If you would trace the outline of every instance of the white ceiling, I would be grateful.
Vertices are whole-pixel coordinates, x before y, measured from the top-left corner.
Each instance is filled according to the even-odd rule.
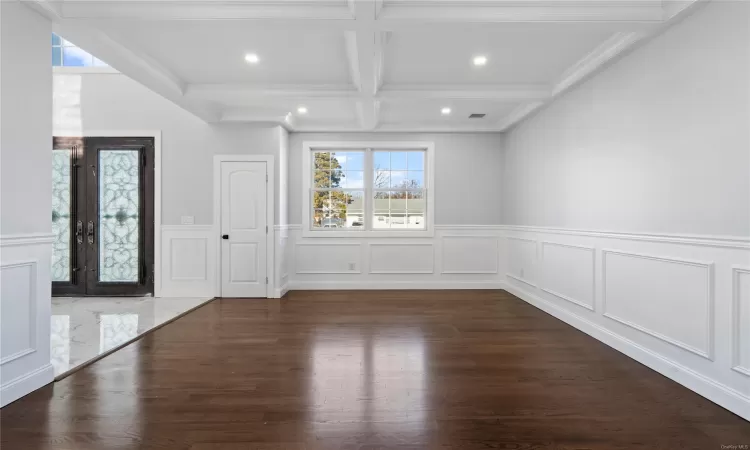
[[[32,6],[52,19],[59,34],[208,122],[275,122],[297,131],[503,131],[636,44],[658,32],[689,10],[696,0],[356,0],[165,0],[160,1],[116,0],[33,0]],[[483,68],[472,65],[473,56],[482,54],[489,59]],[[244,54],[257,53],[260,63],[247,64]],[[306,116],[296,113],[300,104],[309,108]],[[486,113],[483,119],[468,119],[470,113]],[[442,107],[451,107],[451,115],[441,115]]]

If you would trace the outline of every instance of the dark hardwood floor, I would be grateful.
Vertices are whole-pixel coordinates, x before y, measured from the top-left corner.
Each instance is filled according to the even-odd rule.
[[[721,449],[723,445],[750,445],[750,423],[503,291],[294,291],[282,300],[218,299],[73,375],[13,403],[0,411],[2,450],[64,449],[307,450],[454,449]]]

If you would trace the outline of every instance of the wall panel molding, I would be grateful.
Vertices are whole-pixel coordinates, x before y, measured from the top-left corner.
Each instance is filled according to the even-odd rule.
[[[713,343],[714,333],[714,297],[713,293],[714,285],[713,277],[714,263],[702,262],[679,258],[655,256],[648,254],[606,249],[602,251],[602,271],[603,275],[602,294],[603,316],[702,357],[713,361],[714,347]],[[703,342],[704,348],[700,348],[685,342],[677,337],[671,336],[664,332],[653,330],[651,326],[640,324],[633,320],[624,318],[615,313],[609,311],[608,287],[609,267],[608,259],[611,255],[639,260],[643,260],[681,266],[692,267],[702,269],[705,285],[702,293],[705,304],[702,311],[705,315],[703,319],[705,328]],[[672,279],[662,279],[664,283],[671,284],[675,290],[682,286],[676,283],[685,284],[688,280],[684,277],[676,277]],[[648,279],[659,281],[656,273],[652,272],[648,278],[627,280],[632,285],[644,282]],[[684,298],[692,293],[693,289],[687,289],[684,295],[672,294],[677,298]],[[648,308],[651,314],[656,313],[655,304],[651,303]],[[668,324],[669,315],[658,318]],[[632,302],[636,297],[631,297],[630,310],[635,306]],[[684,320],[686,312],[684,308],[680,311]],[[697,331],[693,328],[688,330],[693,333]],[[667,293],[660,293],[662,298]],[[675,310],[672,314],[676,314],[679,310]],[[663,289],[663,285],[656,285]]]
[[[325,241],[307,240],[303,242],[295,242],[294,246],[295,250],[295,274],[310,274],[323,275],[346,274],[360,274],[362,271],[361,267],[362,263],[362,244],[359,242],[350,242],[332,241],[327,239]],[[306,254],[304,248],[315,248],[314,253]],[[348,268],[350,263],[354,263],[356,268],[352,269]],[[301,266],[310,268],[300,269]]]
[[[732,333],[732,369],[737,372],[750,377],[750,288],[746,293],[742,287],[741,280],[746,279],[747,284],[746,289],[750,287],[750,267],[744,267],[734,266],[732,269],[732,310],[733,314]]]
[[[217,271],[215,266],[217,248],[214,229],[213,225],[163,225],[161,229],[161,297],[214,297]]]
[[[539,286],[535,280],[526,276],[527,273],[531,272],[533,278],[538,260],[538,240],[515,236],[506,236],[508,243],[508,252],[507,256],[509,269],[517,269],[517,271],[509,270],[506,274],[507,277],[527,285],[535,289]],[[514,251],[512,242],[521,243],[526,243],[531,244],[531,249],[529,255],[523,255],[524,252],[518,246]]]
[[[594,247],[562,243],[542,240],[541,243],[542,262],[544,274],[543,273],[541,290],[553,296],[589,310],[595,313],[596,309],[596,250]],[[546,247],[554,247],[589,252],[591,267],[590,272],[591,278],[590,282],[586,283],[591,299],[590,303],[572,297],[549,287],[552,268],[548,267],[546,255]],[[572,270],[570,266],[566,267],[560,267],[553,269],[556,271]],[[564,275],[569,277],[569,272]]]
[[[17,316],[4,307],[3,316],[10,323],[4,323],[2,328],[6,329],[25,326],[25,330],[16,330],[25,336],[25,345],[9,353],[3,345],[2,357],[0,359],[0,366],[7,364],[31,354],[37,351],[37,336],[38,332],[37,325],[37,318],[38,312],[37,301],[38,291],[37,287],[39,283],[37,272],[38,259],[14,261],[0,264],[0,270],[3,287],[2,292],[3,296],[11,298],[17,307],[27,305],[28,311],[24,313],[25,317]],[[3,340],[12,344],[18,344],[21,340],[21,336],[14,332],[13,339]],[[21,273],[12,274],[8,272],[26,270],[28,274],[25,280],[20,278]],[[26,292],[18,292],[25,288]]]

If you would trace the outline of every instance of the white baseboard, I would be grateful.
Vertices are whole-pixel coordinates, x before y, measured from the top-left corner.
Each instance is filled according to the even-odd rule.
[[[502,289],[504,284],[500,282],[488,281],[295,281],[290,283],[290,290],[393,290],[397,289],[412,290],[435,290],[458,289]]]
[[[275,297],[273,298],[281,298],[290,290],[290,286],[288,282],[279,288],[280,289],[275,289]]]
[[[20,377],[14,379],[2,385],[0,389],[0,407],[4,406],[54,381],[54,367],[49,363],[35,370]]]
[[[539,309],[540,309],[604,343],[639,362],[747,420],[750,420],[750,398],[735,390],[702,375],[680,364],[670,360],[642,346],[582,317],[563,309],[528,292],[513,286],[507,285],[502,288]]]

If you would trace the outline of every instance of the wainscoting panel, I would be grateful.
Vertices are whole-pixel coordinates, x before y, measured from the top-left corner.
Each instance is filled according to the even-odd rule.
[[[510,279],[527,285],[534,288],[537,288],[536,276],[537,254],[537,240],[512,236],[507,236],[507,247],[508,251],[507,260],[508,273],[506,274]]]
[[[750,377],[750,268],[738,267],[733,267],[733,312],[734,316],[733,331],[733,369],[742,374]]]
[[[297,274],[361,274],[362,246],[359,242],[317,242],[314,240],[311,242],[300,242],[295,244],[296,262],[295,266]]]
[[[434,250],[432,242],[383,243],[375,242],[369,243],[369,273],[374,274],[432,274],[434,271]]]
[[[604,316],[708,359],[713,358],[713,264],[687,260],[608,250],[603,250],[603,312]]]
[[[0,236],[0,382],[0,407],[5,405],[37,389],[53,380],[53,369],[50,363],[50,336],[51,284],[50,269],[53,237],[49,234],[31,234],[25,235]]]
[[[595,248],[552,242],[542,241],[542,283],[541,290],[555,297],[572,303],[595,312]]]
[[[164,225],[161,230],[161,245],[162,249],[161,258],[161,297],[211,297],[215,295],[216,277],[216,236],[211,225]]]
[[[520,298],[558,318],[750,421],[750,253],[750,238],[685,235],[640,234],[515,226],[501,226],[500,231],[508,238],[503,241],[508,275],[505,288]],[[534,249],[539,242],[539,277],[534,279]]]
[[[442,274],[498,274],[498,236],[486,235],[442,235]]]

